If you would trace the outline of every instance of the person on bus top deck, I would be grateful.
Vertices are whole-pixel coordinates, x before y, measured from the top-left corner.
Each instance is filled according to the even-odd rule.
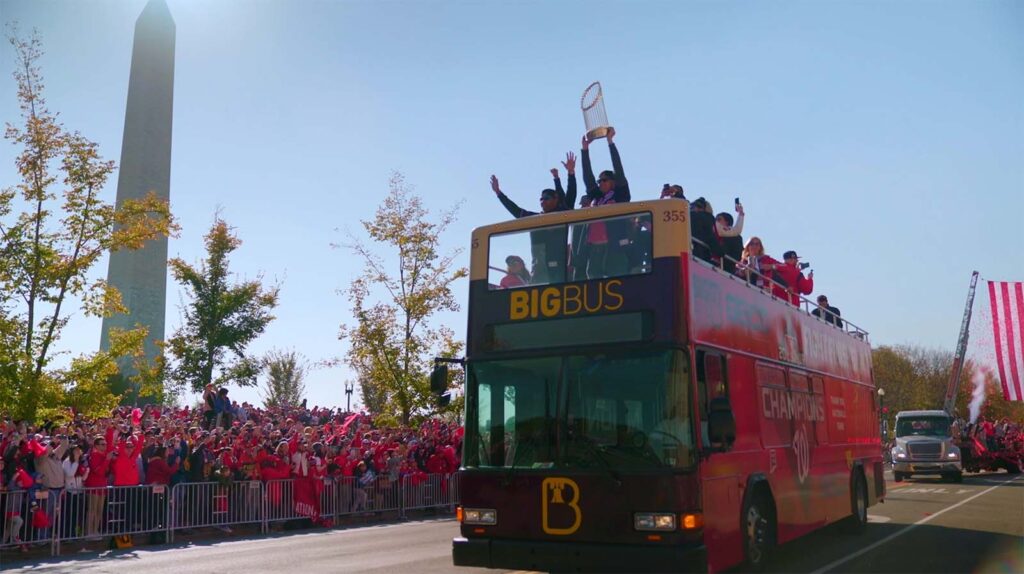
[[[741,259],[736,271],[737,275],[746,276],[749,282],[762,288],[768,288],[766,278],[773,278],[776,266],[781,266],[780,262],[765,254],[763,244],[759,237],[754,236],[749,239],[741,255]]]
[[[616,134],[614,127],[609,127],[606,137],[608,144],[613,166],[613,171],[606,170],[602,171],[598,179],[594,178],[589,152],[590,141],[585,134],[582,139],[582,147],[581,154],[583,165],[583,176],[586,189],[586,194],[594,198],[593,205],[603,205],[607,203],[624,203],[629,202],[631,198],[628,181],[625,177],[620,156],[613,140]]]
[[[798,264],[800,259],[795,251],[790,250],[784,253],[784,264],[776,268],[776,272],[781,281],[786,287],[785,297],[795,306],[800,306],[800,295],[810,295],[813,291],[813,270],[805,277]]]
[[[840,317],[841,314],[839,309],[830,305],[826,296],[824,294],[817,296],[817,302],[818,306],[812,312],[813,316],[824,319],[826,323],[835,325],[836,327],[843,328],[843,323]]]
[[[715,218],[708,210],[708,205],[705,198],[701,197],[690,204],[691,235],[694,240],[692,244],[692,252],[694,256],[705,261],[712,262],[712,257],[721,257],[723,249],[715,234]]]
[[[665,183],[660,194],[660,199],[669,199],[669,198],[686,200],[685,194],[682,186],[675,184],[671,184]]]
[[[564,278],[566,251],[565,229],[557,226],[552,228],[530,231],[532,260],[531,275],[533,284],[560,283]],[[542,212],[548,213],[569,210],[565,203],[566,197],[559,195],[557,191],[551,188],[542,190],[540,200]],[[539,214],[520,208],[501,191],[497,176],[491,175],[491,187],[501,202],[514,217],[520,218]],[[568,182],[569,192],[575,201],[576,188],[575,178],[571,177]]]
[[[744,212],[742,204],[738,202],[735,205],[737,216],[735,223],[731,214],[724,212],[717,214],[715,221],[715,231],[724,252],[722,257],[723,267],[728,273],[734,273],[736,265],[735,261],[739,261],[742,255],[743,243],[741,235],[744,221]]]
[[[531,277],[522,258],[516,255],[511,255],[506,257],[507,271],[505,276],[501,280],[499,285],[503,288],[510,288],[528,285],[531,281]]]

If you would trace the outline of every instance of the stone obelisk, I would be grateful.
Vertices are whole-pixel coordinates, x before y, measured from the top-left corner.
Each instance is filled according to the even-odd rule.
[[[171,154],[175,35],[175,24],[165,0],[149,0],[136,22],[135,29],[116,200],[118,207],[126,200],[140,198],[151,192],[169,201]],[[139,325],[147,327],[149,331],[145,346],[146,357],[152,360],[160,351],[154,342],[164,339],[168,242],[165,237],[148,242],[138,251],[123,250],[112,253],[109,261],[108,282],[119,290],[129,312],[105,318],[102,326],[101,349],[110,349],[109,329],[113,328],[130,329]],[[135,373],[130,359],[126,357],[119,361],[122,378]],[[130,393],[125,399],[134,400],[134,393]]]

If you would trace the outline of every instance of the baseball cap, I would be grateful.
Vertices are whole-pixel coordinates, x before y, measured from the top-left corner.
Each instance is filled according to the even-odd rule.
[[[505,260],[506,264],[510,264],[514,261],[524,264],[523,259],[520,257],[516,255],[508,255]]]
[[[800,258],[795,251],[791,250],[788,251],[787,251],[783,254],[783,258],[786,259],[793,258],[800,259]]]

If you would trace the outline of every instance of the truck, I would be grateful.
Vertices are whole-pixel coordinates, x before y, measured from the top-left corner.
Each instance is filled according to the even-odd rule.
[[[960,449],[954,442],[951,432],[952,419],[945,410],[914,410],[899,412],[896,417],[894,442],[891,454],[895,482],[899,482],[914,475],[939,475],[944,479],[956,482],[962,482],[963,469]]]

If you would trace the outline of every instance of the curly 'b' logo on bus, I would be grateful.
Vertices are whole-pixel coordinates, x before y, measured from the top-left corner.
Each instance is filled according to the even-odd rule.
[[[577,483],[571,479],[558,477],[550,477],[543,480],[541,489],[542,493],[542,527],[545,533],[553,535],[571,535],[579,529],[582,519],[582,513],[578,504],[580,497],[580,489]]]
[[[796,459],[798,476],[799,483],[803,484],[808,476],[810,468],[810,451],[809,444],[806,432],[802,424],[794,434],[792,445]]]

